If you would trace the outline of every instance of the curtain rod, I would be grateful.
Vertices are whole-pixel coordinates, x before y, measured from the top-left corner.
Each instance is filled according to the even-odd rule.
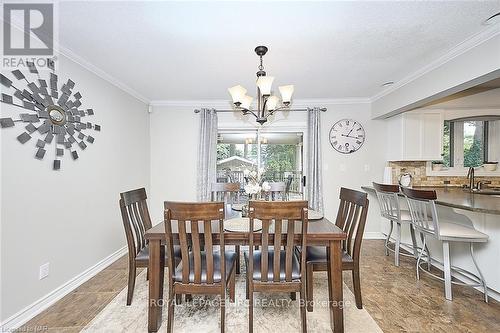
[[[301,109],[295,109],[279,110],[282,111],[303,112],[307,111],[312,110],[312,108],[305,108]],[[218,112],[224,113],[229,112],[237,112],[240,110],[226,109],[212,109]],[[322,107],[324,108],[319,108],[320,111],[325,112],[327,111],[327,108]],[[196,109],[195,108],[194,113],[200,113],[201,111],[201,109]],[[209,109],[208,107],[207,109]]]

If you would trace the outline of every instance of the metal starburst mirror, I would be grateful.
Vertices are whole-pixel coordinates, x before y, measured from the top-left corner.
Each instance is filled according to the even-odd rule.
[[[53,59],[48,59],[48,66],[51,70],[49,80],[42,79],[38,70],[33,62],[27,62],[30,77],[37,77],[38,84],[30,80],[19,70],[12,71],[12,75],[18,80],[19,85],[0,73],[1,84],[10,91],[15,90],[12,94],[1,92],[1,102],[21,108],[28,111],[17,115],[18,118],[0,118],[0,124],[1,128],[13,127],[17,124],[25,124],[23,132],[16,139],[24,145],[36,135],[37,137],[35,157],[42,160],[45,156],[48,146],[54,141],[54,154],[53,169],[58,171],[61,167],[61,161],[66,149],[74,160],[78,159],[77,147],[81,150],[85,150],[88,143],[94,143],[95,138],[85,132],[89,130],[101,131],[101,126],[87,121],[86,117],[95,115],[93,109],[80,109],[82,96],[80,92],[73,92],[76,83],[69,79],[59,87],[58,77],[55,73],[55,68]],[[29,90],[19,88],[21,83],[26,85]]]

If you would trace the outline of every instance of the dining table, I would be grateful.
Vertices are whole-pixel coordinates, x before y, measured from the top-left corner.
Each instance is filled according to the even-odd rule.
[[[307,245],[326,246],[327,250],[328,264],[327,274],[328,278],[328,285],[330,321],[331,332],[338,333],[344,332],[343,301],[342,252],[343,254],[342,243],[347,237],[345,232],[326,218],[315,220],[308,220]],[[149,244],[149,288],[148,311],[148,332],[157,332],[161,326],[162,318],[162,311],[164,303],[163,292],[165,261],[165,247],[166,237],[164,223],[162,222],[145,231],[145,237]],[[226,246],[244,246],[249,244],[249,231],[224,231],[224,241]],[[225,209],[225,219],[241,216],[241,212],[231,209],[231,205],[227,205]],[[254,231],[254,245],[261,245],[260,231]],[[172,229],[174,243],[178,243],[177,224],[173,224]],[[213,233],[212,238],[213,245],[220,244],[219,233]],[[294,243],[300,244],[300,227],[295,227],[296,232]],[[219,221],[212,221],[212,230],[218,230]],[[271,243],[273,238],[272,231],[269,235]],[[297,225],[302,222],[296,221]]]

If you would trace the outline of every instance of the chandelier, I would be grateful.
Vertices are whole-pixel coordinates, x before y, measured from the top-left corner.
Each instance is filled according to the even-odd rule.
[[[228,90],[231,95],[235,110],[240,111],[245,115],[252,114],[261,125],[267,122],[268,118],[277,111],[290,109],[291,99],[294,89],[293,85],[280,86],[279,89],[281,96],[281,104],[279,99],[277,96],[271,95],[271,89],[274,77],[266,75],[263,64],[263,56],[267,53],[268,49],[266,46],[257,46],[255,49],[256,54],[260,57],[260,65],[258,66],[256,86],[257,84],[257,110],[252,110],[251,105],[254,98],[246,94],[247,90],[239,84],[228,89]]]

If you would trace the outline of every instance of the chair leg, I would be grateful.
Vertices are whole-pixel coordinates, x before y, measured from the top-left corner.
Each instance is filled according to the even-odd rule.
[[[173,290],[169,290],[168,304],[167,315],[167,333],[171,333],[173,331],[174,311],[175,299],[178,295],[175,294]]]
[[[235,302],[235,281],[236,269],[233,268],[233,269],[230,276],[229,285],[229,294],[230,302],[233,303]]]
[[[129,271],[128,282],[127,301],[127,306],[131,305],[132,300],[135,286],[136,274],[136,269],[135,262],[130,261],[129,266]]]
[[[177,305],[180,305],[182,302],[182,294],[176,294],[175,297],[175,301]]]
[[[361,287],[360,282],[360,278],[359,265],[355,265],[353,270],[352,271],[352,275],[355,298],[357,309],[363,309],[362,302]]]
[[[246,298],[248,301],[249,297],[249,279],[248,268],[247,266],[246,279]]]
[[[388,244],[389,244],[390,237],[392,233],[393,229],[393,222],[394,221],[390,220],[390,229],[387,235],[387,237],[385,241],[385,255],[388,256],[389,256]]]
[[[424,250],[425,252],[426,244],[426,239],[424,235],[422,233],[421,236],[423,244],[420,252],[417,259],[416,268],[416,277],[418,281],[420,278],[419,270],[420,268],[420,263]]]
[[[413,251],[415,260],[418,256],[417,243],[415,234],[415,230],[412,224],[410,223],[409,225],[411,238],[412,239]]]
[[[249,308],[249,333],[253,333],[253,307],[254,303],[253,296],[253,284],[252,286],[249,282],[248,285],[248,290]]]
[[[313,309],[313,264],[308,263],[307,265],[306,263],[306,287],[307,293],[306,291],[307,305],[307,311],[312,313]]]
[[[240,247],[239,245],[235,245],[236,261],[235,263],[236,267],[236,274],[240,275]]]
[[[149,278],[149,268],[146,268],[147,272],[146,273],[146,279],[148,282]]]
[[[447,241],[443,241],[443,261],[444,271],[445,293],[445,298],[448,300],[452,300],[452,296],[451,275],[451,264],[450,259],[449,242]]]
[[[225,295],[220,295],[220,299],[221,315],[221,333],[224,333],[225,331]]]
[[[306,312],[307,314],[306,305],[306,296],[307,298],[306,292],[305,281],[302,281],[300,295],[300,302],[299,306],[300,306],[301,319],[301,323],[302,333],[306,333],[307,331],[307,321]]]
[[[485,301],[487,304],[488,302],[488,294],[487,285],[483,275],[476,261],[474,255],[473,244],[471,241],[470,246],[470,251],[472,259],[477,271],[478,271],[481,281],[481,283],[483,286]]]
[[[396,234],[395,253],[395,266],[399,267],[398,266],[400,265],[400,251],[401,233],[401,224],[400,222],[396,222]]]

